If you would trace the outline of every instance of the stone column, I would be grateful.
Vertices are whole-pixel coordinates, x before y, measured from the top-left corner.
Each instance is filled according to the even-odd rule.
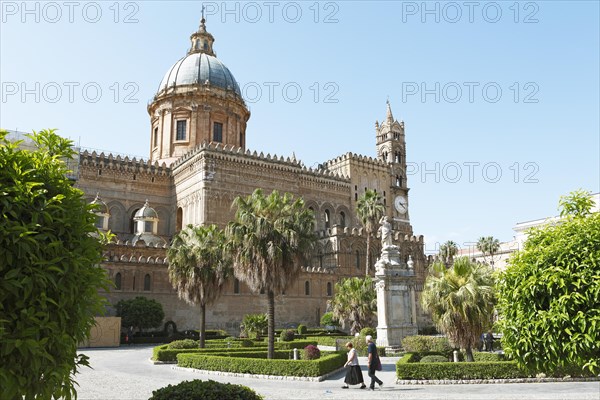
[[[377,329],[377,345],[389,348],[397,348],[401,346],[401,340],[405,337],[417,334],[416,316],[414,314],[414,303],[415,277],[414,270],[406,263],[401,261],[398,246],[388,245],[383,247],[381,256],[375,265],[376,272],[375,277],[377,297],[378,324]]]

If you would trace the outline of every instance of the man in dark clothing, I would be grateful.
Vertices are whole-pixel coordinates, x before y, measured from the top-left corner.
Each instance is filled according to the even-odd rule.
[[[485,341],[486,349],[487,351],[492,352],[493,350],[493,335],[491,331],[487,331],[489,332],[485,335]]]
[[[377,349],[375,344],[372,340],[372,335],[366,336],[366,341],[368,345],[368,374],[371,379],[369,390],[374,390],[376,382],[380,388],[383,386],[383,382],[376,377],[375,374],[376,370],[380,370],[381,366],[379,357],[377,353]]]

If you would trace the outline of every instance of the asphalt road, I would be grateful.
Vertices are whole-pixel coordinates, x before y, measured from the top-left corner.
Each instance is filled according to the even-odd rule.
[[[150,360],[152,347],[126,347],[115,349],[84,349],[80,352],[89,356],[92,369],[84,368],[75,378],[79,384],[78,395],[79,400],[147,400],[155,389],[186,380],[198,379],[241,384],[249,387],[269,399],[404,399],[517,400],[535,399],[540,400],[571,399],[576,400],[583,399],[600,400],[600,382],[521,383],[501,384],[425,385],[395,385],[395,363],[398,358],[382,358],[383,370],[376,375],[385,383],[381,390],[377,389],[373,392],[361,390],[356,386],[349,389],[340,389],[343,383],[344,373],[340,372],[322,382],[236,377],[202,373],[176,368],[172,365],[153,365]],[[365,358],[360,358],[364,377],[368,384]]]

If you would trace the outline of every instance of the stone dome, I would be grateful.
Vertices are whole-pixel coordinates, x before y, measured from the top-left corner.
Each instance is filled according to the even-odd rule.
[[[178,86],[195,85],[209,85],[219,87],[225,90],[232,91],[241,97],[241,92],[239,86],[230,70],[216,57],[206,53],[200,52],[195,52],[187,55],[178,61],[169,69],[160,83],[157,95],[167,90]]]
[[[158,216],[156,212],[153,208],[149,206],[148,200],[147,199],[144,205],[144,206],[137,211],[134,216],[134,221],[145,219],[158,219]]]

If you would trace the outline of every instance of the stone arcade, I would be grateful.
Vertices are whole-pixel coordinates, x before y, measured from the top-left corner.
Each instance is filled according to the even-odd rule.
[[[355,211],[358,198],[367,189],[376,190],[382,197],[390,224],[389,240],[395,245],[393,259],[404,265],[410,258],[413,262],[414,282],[410,294],[416,298],[410,320],[418,327],[432,325],[418,301],[428,264],[423,251],[423,238],[414,236],[409,217],[404,123],[394,119],[388,102],[385,120],[375,123],[376,159],[349,152],[323,163],[316,169],[308,168],[298,159],[246,150],[246,129],[250,114],[232,74],[213,52],[214,37],[208,32],[203,18],[199,30],[191,35],[190,50],[167,71],[148,109],[150,120],[150,156],[148,161],[88,151],[80,153],[75,184],[84,191],[89,199],[103,205],[98,215],[98,226],[116,233],[117,240],[107,248],[104,267],[116,288],[106,294],[111,304],[140,295],[155,299],[163,304],[167,321],[174,321],[180,330],[198,327],[198,309],[179,300],[168,279],[166,249],[173,235],[188,224],[216,224],[223,228],[234,216],[230,207],[234,197],[250,195],[257,187],[269,192],[275,189],[302,197],[315,214],[319,241],[313,257],[294,286],[283,295],[276,298],[276,321],[279,326],[301,323],[316,327],[334,293],[334,284],[342,278],[363,275],[365,270],[366,238]],[[231,280],[216,303],[207,307],[207,327],[225,329],[234,334],[239,333],[239,326],[244,314],[266,312],[266,295],[252,292],[241,282]],[[375,244],[374,255],[378,254],[379,246]]]

